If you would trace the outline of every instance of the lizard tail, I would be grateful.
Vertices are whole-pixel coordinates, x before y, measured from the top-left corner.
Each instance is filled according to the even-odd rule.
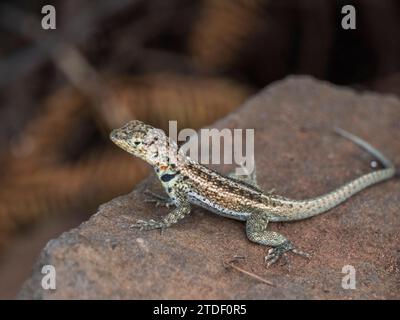
[[[396,174],[394,164],[379,151],[367,142],[356,136],[340,128],[335,128],[336,133],[350,140],[372,155],[382,164],[384,168],[365,174],[360,177],[353,180],[333,191],[315,198],[298,202],[294,209],[297,210],[297,214],[290,220],[298,220],[307,218],[324,212],[334,207],[343,202],[353,195],[372,185],[391,178]]]

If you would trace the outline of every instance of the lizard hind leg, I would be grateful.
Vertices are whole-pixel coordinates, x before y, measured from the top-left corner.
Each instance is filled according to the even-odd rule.
[[[246,233],[249,240],[254,242],[272,247],[268,252],[267,256],[265,257],[265,261],[268,267],[277,262],[279,258],[285,254],[286,252],[291,251],[296,254],[309,258],[310,256],[306,253],[296,249],[292,243],[286,238],[282,235],[276,232],[272,231],[267,231],[266,228],[268,224],[268,214],[264,212],[256,212],[251,214],[246,223]]]

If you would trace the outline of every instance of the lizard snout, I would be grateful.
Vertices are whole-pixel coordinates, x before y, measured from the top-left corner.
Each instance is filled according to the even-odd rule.
[[[111,131],[110,135],[110,139],[115,142],[115,141],[122,140],[126,139],[126,134],[117,129],[115,129]]]

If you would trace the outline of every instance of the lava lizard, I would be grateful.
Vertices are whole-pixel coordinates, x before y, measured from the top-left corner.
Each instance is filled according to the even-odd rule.
[[[131,154],[140,158],[149,163],[154,169],[169,198],[151,193],[157,205],[175,206],[176,208],[159,221],[151,220],[139,220],[132,227],[148,230],[166,228],[176,223],[190,213],[192,204],[200,206],[220,215],[246,222],[246,232],[248,239],[256,243],[272,247],[264,259],[268,266],[274,263],[288,251],[308,257],[309,255],[295,248],[291,241],[279,233],[266,230],[269,222],[293,221],[305,219],[327,211],[341,203],[356,193],[373,184],[389,179],[395,175],[394,165],[386,157],[364,140],[340,128],[334,129],[337,133],[350,140],[370,153],[382,164],[383,168],[363,175],[326,194],[314,198],[303,200],[295,200],[276,195],[270,192],[263,192],[257,184],[255,177],[255,171],[247,176],[237,176],[233,174],[225,176],[202,165],[185,155],[178,146],[176,142],[172,140],[160,129],[155,128],[140,121],[134,120],[119,128],[112,131],[110,135],[111,140],[118,146]]]

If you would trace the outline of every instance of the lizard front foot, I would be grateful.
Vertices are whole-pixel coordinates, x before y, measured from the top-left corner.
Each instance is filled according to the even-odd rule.
[[[265,257],[265,261],[268,267],[275,263],[282,256],[286,253],[286,252],[291,251],[294,253],[304,257],[308,258],[312,257],[310,255],[302,251],[296,249],[290,241],[285,241],[285,242],[273,248],[272,248],[268,251],[268,255]]]
[[[147,221],[143,220],[139,220],[134,224],[133,224],[129,227],[134,228],[138,228],[141,230],[145,230],[162,229],[166,227],[167,227],[166,223],[162,221],[156,221],[152,219]]]

